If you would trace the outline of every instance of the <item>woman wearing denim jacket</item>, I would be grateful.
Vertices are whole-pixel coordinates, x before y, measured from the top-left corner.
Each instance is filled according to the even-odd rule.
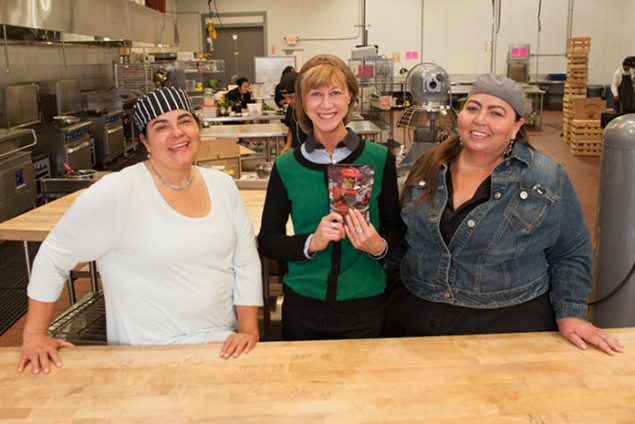
[[[402,217],[407,227],[407,251],[401,263],[401,281],[393,286],[387,305],[386,333],[391,336],[468,334],[559,330],[572,343],[584,350],[588,342],[611,354],[624,350],[617,339],[586,321],[588,296],[592,289],[591,276],[593,264],[589,230],[584,221],[580,203],[563,166],[531,148],[523,128],[524,90],[510,78],[486,74],[477,79],[458,118],[459,135],[449,139],[422,155],[413,166],[405,183],[402,195]]]

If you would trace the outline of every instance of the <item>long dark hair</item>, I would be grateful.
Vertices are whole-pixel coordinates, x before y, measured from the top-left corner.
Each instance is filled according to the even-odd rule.
[[[433,207],[435,199],[434,194],[436,190],[436,181],[437,175],[442,164],[447,162],[451,162],[457,158],[462,149],[462,144],[459,136],[455,135],[447,139],[438,145],[427,151],[418,158],[413,165],[405,182],[400,197],[400,202],[402,206],[408,196],[410,187],[413,183],[422,179],[428,182],[421,195],[416,201],[415,206],[424,200],[430,199]],[[524,124],[516,134],[514,141],[518,143],[522,143],[530,148],[534,148],[530,144]],[[516,113],[516,123],[522,118]]]

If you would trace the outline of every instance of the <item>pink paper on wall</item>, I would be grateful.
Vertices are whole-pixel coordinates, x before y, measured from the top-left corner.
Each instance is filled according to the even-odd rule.
[[[529,55],[529,49],[525,47],[521,49],[521,57],[528,57]]]
[[[520,56],[520,49],[518,48],[512,48],[512,57],[514,57],[515,58]]]
[[[416,51],[407,51],[406,54],[406,59],[409,60],[418,60],[418,52]]]

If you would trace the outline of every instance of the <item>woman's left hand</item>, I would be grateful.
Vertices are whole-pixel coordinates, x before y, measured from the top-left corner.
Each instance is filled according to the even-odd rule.
[[[237,334],[231,334],[225,341],[220,352],[220,356],[225,359],[229,359],[231,357],[238,358],[242,352],[246,354],[250,352],[259,340],[260,336],[246,333],[239,333]]]
[[[583,350],[587,347],[586,343],[590,343],[610,355],[623,352],[623,347],[617,338],[588,322],[577,318],[564,318],[557,321],[558,327],[561,334],[573,344]]]
[[[357,249],[364,251],[374,256],[381,254],[385,248],[385,243],[371,223],[368,223],[361,213],[357,210],[353,209],[349,209],[346,217],[345,230],[347,236],[352,245]]]

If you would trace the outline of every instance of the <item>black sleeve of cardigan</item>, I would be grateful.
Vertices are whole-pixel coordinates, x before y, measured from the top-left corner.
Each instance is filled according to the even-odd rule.
[[[304,254],[304,246],[309,234],[303,234],[290,236],[286,235],[286,225],[289,218],[291,204],[285,187],[278,172],[275,163],[274,165],[269,180],[262,217],[260,232],[258,236],[258,243],[260,251],[265,257],[273,259],[288,261],[294,261],[307,260]]]
[[[397,247],[404,236],[405,232],[405,227],[400,215],[399,196],[395,158],[390,152],[388,152],[384,169],[382,181],[382,191],[378,197],[380,225],[379,233],[386,241],[388,245],[388,252]]]

